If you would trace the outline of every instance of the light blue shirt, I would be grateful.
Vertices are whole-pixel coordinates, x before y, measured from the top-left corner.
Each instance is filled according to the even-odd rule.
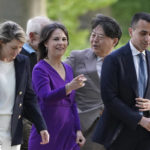
[[[29,54],[37,52],[27,43],[26,42],[23,46],[23,47]]]

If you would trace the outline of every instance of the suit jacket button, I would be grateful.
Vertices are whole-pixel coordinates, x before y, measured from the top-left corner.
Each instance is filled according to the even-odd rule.
[[[21,115],[19,115],[18,118],[19,120],[21,117]]]
[[[21,92],[20,90],[19,95],[22,95],[22,91]]]
[[[22,103],[20,103],[19,106],[20,108],[22,105]]]

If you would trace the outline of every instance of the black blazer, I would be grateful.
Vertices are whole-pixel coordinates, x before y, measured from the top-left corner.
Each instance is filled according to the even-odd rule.
[[[10,144],[14,145],[21,144],[22,142],[22,130],[23,126],[22,123],[22,117],[25,117],[29,120],[34,123],[39,133],[42,130],[47,129],[46,126],[45,122],[42,117],[41,112],[37,103],[37,100],[35,95],[32,89],[31,80],[29,59],[25,56],[20,54],[16,57],[15,61],[15,65],[16,81],[16,92],[15,101],[14,105],[13,110],[11,125],[11,131],[12,143]]]
[[[102,144],[106,146],[104,147],[109,147],[116,138],[124,126],[125,127],[132,129],[130,130],[135,130],[139,121],[140,121],[142,116],[140,115],[138,110],[135,106],[135,98],[139,97],[138,94],[138,84],[136,74],[136,70],[135,70],[133,58],[129,43],[128,44],[113,52],[105,58],[102,69],[101,80],[101,90],[102,98],[104,102],[105,106],[104,112],[98,123],[97,128],[94,134],[93,139],[94,141]],[[147,86],[144,97],[150,99],[150,82],[149,78],[150,68],[150,52],[146,50],[146,55],[148,74],[148,81]],[[145,112],[144,114],[145,116],[149,116],[149,112]]]
[[[30,60],[30,71],[32,76],[32,71],[34,66],[37,62],[37,55],[35,51],[35,53],[31,53],[27,52],[22,46],[21,54],[28,56]]]

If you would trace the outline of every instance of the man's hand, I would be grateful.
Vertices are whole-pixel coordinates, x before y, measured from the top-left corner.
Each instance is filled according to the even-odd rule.
[[[149,111],[150,109],[150,100],[149,99],[139,98],[134,99],[136,100],[136,107],[140,108],[139,109],[139,111]]]
[[[150,131],[150,118],[142,117],[142,118],[139,123],[139,125],[140,125],[148,131]]]
[[[40,133],[42,141],[41,140],[40,144],[43,144],[41,145],[49,143],[50,136],[47,130],[44,130],[40,131]]]

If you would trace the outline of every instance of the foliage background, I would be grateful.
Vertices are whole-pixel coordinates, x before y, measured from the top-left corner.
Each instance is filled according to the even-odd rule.
[[[120,42],[119,46],[120,46],[128,42],[129,39],[128,28],[130,26],[130,22],[132,18],[133,15],[137,12],[149,12],[150,14],[150,1],[148,0],[117,0],[119,1],[115,3],[110,6],[112,11],[111,10],[112,14],[111,15],[115,18],[116,18],[120,25],[121,25],[122,29],[123,35]]]
[[[75,0],[47,0],[47,7],[48,17],[52,19],[53,20],[59,21],[64,24],[67,28],[69,33],[70,40],[69,40],[70,42],[66,55],[69,55],[70,51],[74,49],[83,49],[89,47],[89,43],[88,39],[89,35],[89,26],[86,28],[82,28],[81,26],[80,17],[85,14],[89,12],[89,11],[93,11],[98,10],[102,8],[107,7],[111,4],[116,2],[117,0]],[[91,17],[87,18],[87,22],[89,25],[91,21]]]
[[[123,35],[121,39],[117,48],[121,46],[126,43],[129,39],[128,30],[132,16],[137,12],[144,11],[149,12],[150,10],[150,1],[148,0],[131,0],[119,0],[83,0],[85,1],[77,0],[47,0],[47,9],[48,17],[52,19],[53,20],[58,21],[64,24],[68,30],[70,39],[70,43],[67,51],[65,55],[65,57],[69,55],[70,51],[74,49],[84,49],[90,46],[89,44],[90,26],[91,21],[94,16],[98,13],[102,13],[106,15],[114,17],[119,23],[120,24],[122,29]]]

